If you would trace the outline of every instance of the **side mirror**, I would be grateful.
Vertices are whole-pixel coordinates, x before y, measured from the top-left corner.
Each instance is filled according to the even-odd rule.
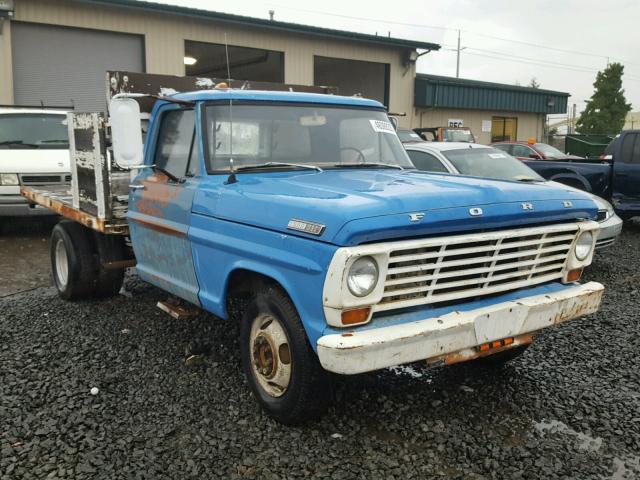
[[[389,116],[389,119],[395,130],[397,131],[398,127],[398,120],[397,118],[393,116]]]
[[[140,115],[140,108],[138,102],[132,98],[126,97],[116,97],[111,100],[109,107],[113,152],[115,163],[119,166],[125,168],[129,168],[137,166],[143,163],[143,150],[142,129]]]
[[[536,153],[533,153],[529,155],[529,158],[537,160],[541,160],[542,159],[540,155]]]

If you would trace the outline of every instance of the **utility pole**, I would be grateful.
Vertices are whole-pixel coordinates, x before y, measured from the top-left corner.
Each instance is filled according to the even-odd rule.
[[[456,73],[456,78],[459,78],[460,58],[461,46],[461,33],[460,29],[458,29],[457,48],[457,52]]]

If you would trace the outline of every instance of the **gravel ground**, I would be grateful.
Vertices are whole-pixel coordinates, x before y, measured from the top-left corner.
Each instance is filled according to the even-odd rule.
[[[523,356],[502,370],[488,370],[468,365],[431,370],[420,364],[357,377],[335,379],[335,405],[321,421],[299,428],[282,427],[260,412],[249,394],[240,370],[235,326],[205,314],[188,321],[175,321],[154,306],[163,293],[129,276],[126,295],[103,301],[64,303],[50,287],[0,298],[0,478],[155,478],[367,478],[404,479],[413,478],[508,479],[525,478],[625,479],[640,478],[640,310],[638,306],[640,273],[640,227],[630,227],[612,249],[601,253],[585,277],[603,282],[608,287],[601,312],[543,333]],[[200,365],[186,366],[185,349],[193,340],[208,341],[213,349]]]

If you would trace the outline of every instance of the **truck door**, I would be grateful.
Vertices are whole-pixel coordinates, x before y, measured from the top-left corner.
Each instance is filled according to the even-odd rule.
[[[174,105],[166,105],[158,111],[158,121],[154,122],[153,131],[149,132],[145,153],[145,164],[162,168],[175,178],[150,168],[143,169],[130,186],[129,209],[128,215],[131,240],[137,261],[137,269],[141,278],[183,299],[199,305],[198,293],[199,289],[196,277],[191,247],[188,235],[193,197],[199,182],[197,175],[198,159],[194,110],[190,108],[181,108]]]
[[[640,132],[630,132],[624,134],[620,139],[621,141],[613,155],[613,165],[612,196],[614,205],[622,210],[638,210],[640,205],[633,206],[628,204],[640,202]]]

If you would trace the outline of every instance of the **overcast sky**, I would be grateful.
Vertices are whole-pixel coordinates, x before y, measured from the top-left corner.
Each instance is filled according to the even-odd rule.
[[[543,88],[571,93],[569,104],[577,103],[578,112],[584,108],[584,103],[592,94],[596,72],[606,66],[607,61],[621,61],[625,66],[623,84],[628,102],[632,102],[634,111],[640,110],[640,0],[530,0],[526,2],[509,0],[454,0],[450,1],[398,0],[391,2],[328,0],[313,3],[296,0],[221,2],[190,0],[156,0],[161,2],[264,18],[268,18],[270,9],[275,10],[275,19],[330,28],[382,35],[439,43],[443,49],[420,57],[417,67],[419,72],[455,76],[457,29],[462,31],[461,47],[467,47],[461,54],[460,77],[505,83],[527,85],[534,76]]]

